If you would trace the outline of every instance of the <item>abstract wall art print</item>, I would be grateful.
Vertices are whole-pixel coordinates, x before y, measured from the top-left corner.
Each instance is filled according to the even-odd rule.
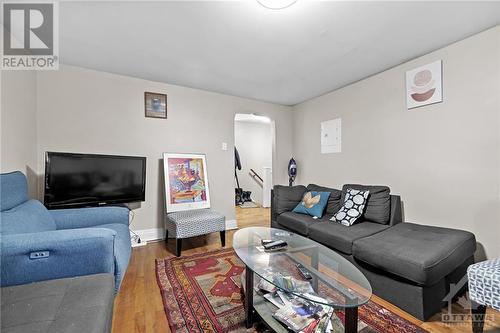
[[[431,104],[438,103],[443,101],[442,90],[442,61],[440,60],[406,72],[406,87],[407,109],[411,109]]]
[[[173,212],[206,208],[210,208],[210,199],[206,163],[206,158],[204,154],[167,153],[163,153],[163,157],[165,188],[165,192],[166,208],[168,213]]]

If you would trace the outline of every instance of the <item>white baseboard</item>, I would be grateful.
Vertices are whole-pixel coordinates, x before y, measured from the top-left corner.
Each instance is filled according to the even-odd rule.
[[[237,221],[235,220],[226,220],[226,230],[229,230],[238,229]]]
[[[151,229],[134,230],[135,233],[141,238],[141,242],[147,242],[152,241],[161,240],[165,238],[165,229],[163,228],[153,228]],[[238,228],[236,220],[226,220],[226,230],[231,230],[236,229]]]
[[[151,228],[153,229],[149,229],[135,230],[134,231],[141,239],[141,241],[151,241],[160,240],[165,238],[165,229],[163,228]]]

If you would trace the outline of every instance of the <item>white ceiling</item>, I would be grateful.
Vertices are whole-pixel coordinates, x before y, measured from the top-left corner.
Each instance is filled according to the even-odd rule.
[[[60,2],[60,62],[94,69],[287,105],[293,105],[341,87],[496,25],[500,24],[500,2],[407,2],[346,2],[299,0],[295,5],[283,10],[268,10],[253,0],[240,1],[166,2]]]

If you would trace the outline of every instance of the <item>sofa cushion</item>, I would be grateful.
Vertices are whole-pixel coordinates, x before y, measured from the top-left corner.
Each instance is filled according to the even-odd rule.
[[[31,233],[56,230],[56,225],[54,220],[47,210],[39,201],[33,200],[29,200],[9,210],[0,212],[1,220],[0,218],[1,233],[5,235],[10,234]]]
[[[70,332],[110,332],[114,297],[114,289],[113,274],[97,274],[79,277],[52,280],[17,286],[5,287],[1,289],[2,296],[1,309],[1,331],[5,333],[21,332],[25,333],[36,332],[40,333],[45,332],[57,333]]]
[[[341,190],[325,187],[313,184],[309,184],[307,187],[308,192],[309,191],[324,192],[330,192],[330,194],[325,212],[325,214],[330,215],[332,215],[339,211],[340,207],[341,209],[342,203],[341,198],[342,192]]]
[[[320,218],[322,217],[329,198],[330,192],[323,192],[309,191],[304,194],[303,198],[299,204],[293,209],[293,212],[302,214],[306,214],[315,217]]]
[[[8,210],[27,201],[28,199],[28,191],[27,180],[24,174],[18,171],[15,172],[0,174],[0,210],[3,211]]]
[[[285,212],[289,212],[293,210],[298,203],[302,200],[303,196],[307,190],[305,186],[300,185],[296,186],[289,186],[275,185],[273,190],[274,196],[274,209],[278,215]]]
[[[309,227],[313,224],[318,223],[319,219],[315,219],[311,216],[292,212],[285,212],[278,216],[277,220],[278,224],[285,227],[290,230],[303,235],[307,236],[309,232]]]
[[[400,223],[382,232],[369,237],[359,239],[354,242],[353,253],[355,258],[373,266],[419,284],[427,286],[437,282],[451,272],[474,254],[476,247],[475,235],[467,231],[408,223]]]
[[[388,226],[370,222],[362,222],[348,227],[341,224],[323,219],[309,226],[309,237],[314,240],[329,247],[346,254],[351,254],[354,240],[372,235],[387,229]]]
[[[388,224],[390,217],[390,212],[391,208],[390,201],[390,191],[389,187],[385,186],[368,185],[352,184],[344,184],[342,192],[342,202],[344,202],[344,199],[347,189],[366,190],[370,192],[363,216],[364,219],[368,221],[384,224]]]

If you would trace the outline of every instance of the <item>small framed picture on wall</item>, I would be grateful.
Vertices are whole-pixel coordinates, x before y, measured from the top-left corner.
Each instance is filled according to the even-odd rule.
[[[145,116],[153,118],[160,118],[167,119],[167,95],[158,93],[149,92],[145,92],[144,96],[145,100]]]
[[[439,60],[434,62],[414,69],[406,72],[406,87],[407,109],[411,109],[432,104],[443,102],[442,83],[442,61]]]

